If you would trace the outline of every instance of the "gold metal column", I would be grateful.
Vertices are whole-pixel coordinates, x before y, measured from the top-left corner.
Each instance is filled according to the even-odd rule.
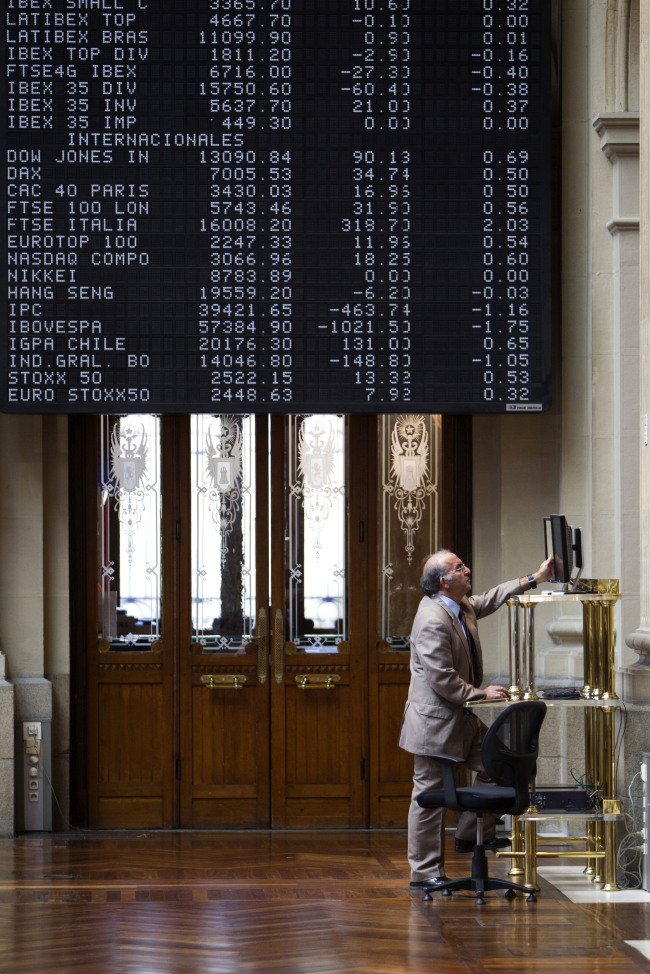
[[[535,645],[534,622],[534,612],[535,604],[530,601],[520,603],[525,613],[526,672],[524,677],[525,685],[523,696],[524,700],[534,700],[539,698],[535,690]]]
[[[597,713],[595,707],[588,707],[584,713],[584,741],[585,763],[585,782],[595,791],[598,783],[597,764],[597,744],[596,721]],[[588,852],[597,852],[597,834],[596,823],[592,821],[586,821],[586,847]],[[588,858],[584,871],[585,875],[596,876],[597,860],[593,858]]]
[[[601,781],[604,814],[621,814],[620,802],[615,795],[615,707],[603,707],[598,709],[601,760],[602,764]],[[618,891],[616,868],[616,842],[614,821],[599,822],[605,856],[603,860],[603,890],[608,891]]]
[[[508,875],[514,877],[524,875],[525,871],[520,864],[523,857],[525,844],[524,828],[524,824],[519,816],[513,818],[511,834],[511,851],[513,855],[511,867],[508,872]]]
[[[616,833],[616,821],[606,821],[601,823],[603,828],[603,838],[605,854],[604,862],[604,882],[602,887],[603,891],[612,892],[618,891],[620,888],[617,883],[617,856]]]
[[[524,821],[524,842],[525,846],[524,865],[524,885],[536,890],[538,889],[537,876],[537,844],[536,823],[533,819]],[[538,811],[536,807],[532,806],[528,809],[528,813],[534,814]]]
[[[618,696],[615,690],[615,665],[614,642],[614,603],[610,598],[598,603],[600,611],[601,622],[600,643],[600,663],[601,675],[600,679],[601,699],[608,700],[617,700]]]
[[[592,694],[597,686],[595,650],[594,604],[589,601],[583,601],[582,605],[583,621],[583,686],[582,695],[586,698],[591,698]]]
[[[509,655],[510,685],[508,689],[509,699],[520,699],[523,694],[521,679],[522,665],[521,655],[522,647],[520,636],[520,609],[518,600],[511,599],[507,601],[509,616]]]
[[[583,623],[583,686],[582,695],[588,699],[599,693],[597,670],[595,607],[592,601],[582,601]],[[597,749],[596,712],[592,707],[584,712],[585,776],[586,782],[595,790],[598,782],[597,765]],[[598,848],[598,837],[597,822],[586,821],[586,848],[588,852],[595,852]],[[588,858],[584,873],[595,878],[599,868],[597,858]]]

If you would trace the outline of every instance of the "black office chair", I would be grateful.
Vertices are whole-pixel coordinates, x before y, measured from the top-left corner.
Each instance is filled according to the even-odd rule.
[[[483,812],[488,811],[498,816],[505,814],[515,815],[523,813],[530,803],[529,787],[535,776],[539,734],[546,712],[546,704],[539,700],[515,702],[501,712],[488,730],[482,743],[481,756],[484,770],[495,784],[457,787],[454,776],[454,765],[463,763],[461,759],[438,754],[429,755],[442,763],[444,789],[429,789],[416,797],[420,807],[446,807],[459,811],[473,810],[477,816],[476,844],[472,862],[472,876],[437,883],[426,891],[424,899],[430,900],[433,889],[449,896],[454,890],[472,890],[476,892],[476,904],[484,903],[484,892],[491,889],[506,889],[506,898],[513,898],[516,890],[527,893],[527,901],[536,901],[534,891],[530,888],[510,881],[489,877],[486,854],[483,844]]]

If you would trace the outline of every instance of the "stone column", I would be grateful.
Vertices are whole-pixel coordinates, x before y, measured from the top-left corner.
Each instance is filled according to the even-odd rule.
[[[648,61],[650,54],[650,5],[644,1],[640,5],[640,260],[640,412],[641,420],[640,453],[640,623],[636,631],[627,636],[626,642],[639,656],[638,661],[624,671],[624,695],[627,700],[639,703],[650,702],[650,451],[648,425],[650,418],[650,179],[650,128],[647,123],[650,109],[650,67]]]

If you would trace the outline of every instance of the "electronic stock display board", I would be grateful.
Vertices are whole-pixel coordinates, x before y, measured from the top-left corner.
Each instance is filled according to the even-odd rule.
[[[436,412],[539,411],[550,405],[550,198],[551,4],[546,0],[5,0],[4,82],[5,228],[2,238],[7,275],[0,355],[0,409],[10,412],[386,412],[413,408]]]

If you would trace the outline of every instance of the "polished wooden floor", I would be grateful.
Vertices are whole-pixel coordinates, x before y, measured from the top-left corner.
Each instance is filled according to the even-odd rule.
[[[624,940],[650,940],[650,914],[647,903],[574,904],[542,879],[539,901],[528,904],[522,896],[507,902],[499,892],[487,893],[487,903],[478,907],[468,892],[423,903],[421,894],[409,892],[404,832],[190,832],[33,834],[0,841],[0,971],[4,974],[125,974],[331,974],[419,972],[493,974],[566,971],[575,974],[635,974],[650,970],[650,963]],[[471,858],[447,853],[447,875],[465,875]],[[489,857],[493,874],[506,875],[507,862]]]

